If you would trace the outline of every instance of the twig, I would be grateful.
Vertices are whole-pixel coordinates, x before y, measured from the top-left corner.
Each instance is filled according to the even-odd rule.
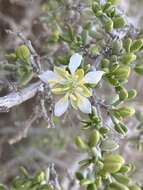
[[[59,180],[59,178],[57,172],[56,172],[54,164],[52,164],[54,163],[50,164],[49,170],[50,168],[50,173],[51,181],[52,181],[55,188],[55,190],[62,190]]]
[[[53,127],[51,128],[55,128],[55,126],[52,118],[53,116],[53,99],[50,88],[48,84],[42,86],[44,87],[42,88],[40,93],[39,94],[39,98],[37,95],[37,99],[39,103],[40,101],[40,108],[42,115],[42,116],[47,123],[49,125],[46,127],[50,128]]]
[[[43,85],[42,82],[38,81],[39,82],[34,83],[23,89],[18,92],[13,92],[3,97],[0,97],[0,112],[8,112],[10,108],[11,108],[20,104],[34,97],[39,90],[40,90],[42,85]]]

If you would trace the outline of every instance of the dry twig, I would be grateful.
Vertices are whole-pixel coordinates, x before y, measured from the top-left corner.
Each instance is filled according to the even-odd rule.
[[[39,81],[38,82],[31,84],[27,87],[23,89],[18,92],[13,92],[3,97],[0,97],[0,112],[8,112],[10,108],[11,108],[20,104],[34,97],[38,91],[40,91],[41,88],[43,84]]]

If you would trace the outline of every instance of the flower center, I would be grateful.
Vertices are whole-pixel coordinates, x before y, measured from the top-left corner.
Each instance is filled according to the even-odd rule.
[[[75,91],[80,85],[80,84],[79,80],[78,80],[74,78],[72,78],[69,82],[68,80],[68,84],[70,93],[76,92]]]

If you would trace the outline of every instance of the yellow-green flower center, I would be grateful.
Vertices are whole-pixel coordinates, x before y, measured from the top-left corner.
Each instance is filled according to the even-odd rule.
[[[82,96],[88,97],[92,95],[92,93],[91,89],[87,88],[85,84],[84,77],[84,73],[83,69],[78,69],[75,73],[74,75],[69,73],[69,72],[63,69],[60,69],[60,70],[56,68],[56,72],[60,75],[60,78],[57,82],[55,86],[52,90],[53,93],[56,94],[63,94],[67,93],[69,95],[76,95],[77,97],[77,94],[84,95]]]

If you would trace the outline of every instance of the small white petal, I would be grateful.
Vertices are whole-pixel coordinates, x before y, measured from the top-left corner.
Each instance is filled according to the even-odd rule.
[[[68,96],[66,95],[58,101],[55,105],[54,113],[56,117],[57,115],[58,117],[65,113],[65,112],[68,108],[69,104]]]
[[[81,111],[84,113],[88,113],[87,114],[91,113],[92,109],[92,107],[90,101],[86,98],[82,96],[79,98],[78,105],[78,107],[80,110]]]
[[[105,72],[101,71],[92,71],[88,73],[87,73],[84,78],[86,82],[92,84],[96,84],[100,81],[102,77]]]
[[[45,71],[47,72],[43,72],[43,73],[39,75],[39,77],[43,82],[48,83],[49,80],[58,80],[58,78],[59,78],[57,74],[52,71]]]
[[[77,69],[80,65],[82,60],[82,56],[80,54],[76,53],[75,54],[71,56],[69,64],[69,69],[72,74],[74,74]]]

